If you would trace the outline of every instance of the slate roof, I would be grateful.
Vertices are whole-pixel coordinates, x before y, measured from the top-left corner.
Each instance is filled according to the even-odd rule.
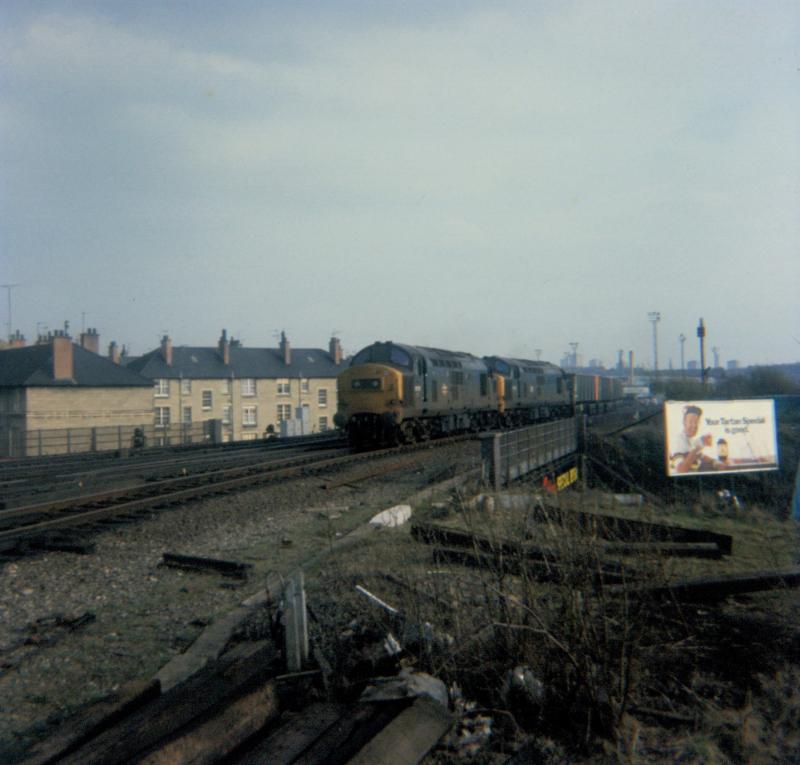
[[[284,364],[282,353],[278,349],[230,347],[230,364],[226,366],[217,347],[200,347],[174,346],[172,352],[172,365],[167,365],[160,348],[129,361],[126,366],[150,379],[220,379],[229,377],[262,379],[283,378],[335,378],[347,364],[336,365],[327,351],[315,348],[291,348],[291,364]]]
[[[18,348],[0,350],[0,387],[152,387],[152,381],[130,369],[116,364],[108,359],[73,344],[73,380],[53,380],[53,346],[49,343]]]

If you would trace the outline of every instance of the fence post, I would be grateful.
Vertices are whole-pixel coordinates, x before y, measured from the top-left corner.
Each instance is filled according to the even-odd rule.
[[[500,462],[500,433],[482,433],[479,437],[481,444],[482,476],[483,480],[491,483],[495,492],[500,490],[501,477],[500,474],[501,467]]]
[[[285,645],[287,668],[289,672],[299,672],[308,658],[309,649],[305,592],[304,587],[304,576],[302,570],[298,570],[289,578],[284,593]]]
[[[96,452],[97,450],[97,428],[92,426],[91,431],[91,438],[90,445],[91,451]]]

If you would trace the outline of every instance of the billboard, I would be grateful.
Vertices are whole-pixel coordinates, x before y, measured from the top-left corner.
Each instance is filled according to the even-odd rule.
[[[667,474],[674,477],[717,472],[743,472],[773,470],[778,468],[778,452],[774,400],[701,401],[693,402],[665,401],[664,412],[666,440]]]

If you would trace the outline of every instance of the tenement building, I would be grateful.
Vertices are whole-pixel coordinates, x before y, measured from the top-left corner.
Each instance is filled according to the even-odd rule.
[[[245,348],[223,330],[216,347],[174,346],[168,335],[163,337],[160,347],[127,363],[127,368],[148,378],[154,383],[151,403],[156,431],[166,433],[199,421],[220,420],[222,441],[248,440],[280,433],[282,422],[296,420],[306,423],[307,432],[323,432],[333,427],[333,416],[336,410],[336,377],[343,367],[341,346],[337,338],[331,338],[328,350],[313,348],[292,348],[284,332],[278,348]]]
[[[99,337],[94,329],[81,334],[81,345],[75,344],[65,331],[38,338],[37,344],[25,346],[23,337],[16,336],[12,347],[0,350],[0,456],[26,456],[129,447],[135,430],[152,422],[152,382],[137,373],[99,355]]]

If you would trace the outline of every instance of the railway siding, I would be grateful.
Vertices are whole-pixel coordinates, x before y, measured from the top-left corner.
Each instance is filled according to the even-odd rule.
[[[344,486],[326,492],[319,477],[299,478],[225,496],[204,499],[139,523],[108,527],[95,535],[97,553],[88,556],[48,553],[7,563],[0,572],[0,694],[6,702],[0,712],[0,759],[7,762],[76,709],[98,699],[132,679],[151,676],[196,640],[205,627],[238,605],[250,590],[261,589],[270,573],[287,573],[310,555],[324,551],[349,530],[364,523],[377,512],[426,487],[429,481],[453,466],[475,469],[478,463],[478,444],[468,441],[429,451],[430,460],[407,471],[393,471],[352,487]],[[92,610],[97,619],[46,648],[14,652],[13,645],[28,634],[31,623],[55,613],[80,613]],[[165,552],[232,559],[253,565],[245,589],[225,578],[159,567]],[[407,456],[380,457],[387,469]]]

